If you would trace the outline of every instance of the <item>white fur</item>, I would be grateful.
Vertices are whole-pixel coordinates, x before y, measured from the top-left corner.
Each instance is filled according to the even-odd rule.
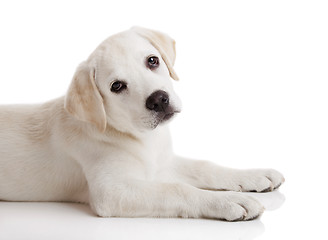
[[[274,170],[237,170],[221,167],[205,161],[190,160],[175,156],[172,152],[170,136],[166,123],[158,123],[155,113],[145,108],[146,98],[156,90],[164,90],[169,94],[170,104],[176,111],[180,111],[181,104],[173,89],[170,77],[177,78],[172,68],[175,56],[174,43],[167,35],[147,29],[135,28],[128,31],[117,34],[104,41],[78,69],[66,96],[40,105],[16,105],[0,107],[0,199],[7,201],[68,201],[89,203],[96,215],[107,217],[113,216],[136,217],[147,216],[170,217],[183,217],[224,219],[229,221],[254,219],[264,211],[262,205],[253,198],[229,191],[208,191],[212,190],[255,191],[272,190],[279,186],[284,180],[282,175]],[[117,79],[126,81],[129,89],[119,94],[110,91],[110,84]],[[160,67],[152,71],[145,66],[145,59],[152,54],[160,57]],[[151,36],[158,37],[157,45],[152,41]],[[167,51],[172,51],[166,56]]]

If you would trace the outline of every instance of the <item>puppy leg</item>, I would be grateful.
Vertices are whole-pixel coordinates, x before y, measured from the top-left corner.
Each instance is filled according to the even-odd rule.
[[[229,190],[234,191],[257,192],[264,192],[271,191],[279,187],[284,181],[282,174],[275,170],[271,169],[260,169],[240,170],[222,167],[206,161],[191,160],[179,157],[176,157],[174,164],[174,172],[179,180],[192,185],[198,188],[213,190]]]
[[[186,184],[150,182],[133,179],[127,180],[112,182],[107,185],[102,184],[90,185],[90,204],[92,208],[99,216],[106,217],[172,217],[203,218],[220,219],[229,221],[246,220],[250,220],[259,216],[263,211],[262,205],[256,200],[252,198],[238,193],[230,192],[214,192],[202,190]]]

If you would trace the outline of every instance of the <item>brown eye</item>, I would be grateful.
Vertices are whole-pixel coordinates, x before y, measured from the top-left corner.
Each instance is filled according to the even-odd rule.
[[[118,93],[127,88],[127,84],[125,82],[121,81],[114,81],[111,85],[111,91],[115,93]]]
[[[149,58],[148,56],[147,62],[147,66],[151,69],[157,68],[159,65],[159,58],[155,56],[150,56]]]

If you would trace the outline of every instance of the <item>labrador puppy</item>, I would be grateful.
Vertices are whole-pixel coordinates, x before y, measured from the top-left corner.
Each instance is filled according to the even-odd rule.
[[[258,217],[263,211],[263,206],[255,199],[236,192],[246,191],[265,192],[275,190],[285,181],[279,172],[269,169],[236,170],[219,166],[209,162],[182,158],[173,154],[167,122],[181,111],[181,103],[172,86],[172,80],[179,80],[173,68],[175,60],[175,41],[161,32],[135,27],[127,31],[112,36],[100,44],[87,60],[79,65],[65,96],[40,105],[16,105],[0,107],[0,200],[9,201],[66,201],[88,203],[96,215],[103,217],[177,217],[223,219],[228,221],[249,220]]]

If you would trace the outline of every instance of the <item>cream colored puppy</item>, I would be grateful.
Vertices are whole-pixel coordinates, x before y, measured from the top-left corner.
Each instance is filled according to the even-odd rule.
[[[268,169],[238,170],[221,167],[209,162],[185,159],[172,154],[170,135],[166,122],[180,111],[180,101],[173,89],[171,79],[178,80],[173,68],[175,57],[175,43],[168,35],[155,31],[136,27],[106,39],[77,69],[66,96],[40,105],[16,105],[0,107],[0,199],[7,201],[68,201],[88,203],[96,214],[103,217],[182,217],[224,219],[229,221],[254,219],[264,211],[262,205],[251,197],[228,191],[208,191],[214,190],[249,191],[263,192],[272,190],[280,186],[285,178],[277,171]]]

